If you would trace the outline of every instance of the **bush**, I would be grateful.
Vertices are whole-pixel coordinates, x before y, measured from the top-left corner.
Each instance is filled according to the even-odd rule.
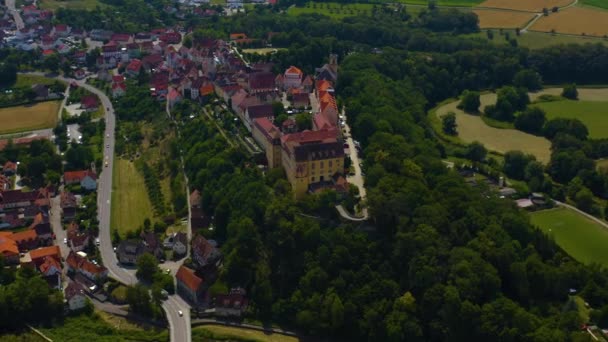
[[[562,95],[564,97],[568,99],[575,100],[579,99],[578,98],[578,92],[577,88],[575,84],[569,84],[563,88]]]

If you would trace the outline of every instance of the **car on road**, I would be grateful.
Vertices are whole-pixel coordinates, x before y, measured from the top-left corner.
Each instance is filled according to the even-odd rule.
[[[96,238],[95,241],[96,246],[100,246],[100,242],[99,238]]]
[[[178,310],[178,313],[181,318],[183,316],[183,312],[180,310]]]
[[[63,240],[64,244],[67,244],[68,243],[67,238],[64,238]]]
[[[171,271],[168,267],[165,271],[166,274],[170,274]]]
[[[109,148],[111,146],[108,144],[106,144],[106,148]]]
[[[106,159],[105,163],[105,167],[108,167],[108,162]]]
[[[105,135],[107,136],[105,137],[108,137],[109,139],[110,135],[109,133]]]

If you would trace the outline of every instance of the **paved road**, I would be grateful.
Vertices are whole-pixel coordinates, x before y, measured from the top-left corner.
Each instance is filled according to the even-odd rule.
[[[165,301],[164,301],[162,305],[166,313],[169,324],[170,330],[171,341],[178,342],[191,342],[191,333],[190,310],[189,305],[182,300],[178,295],[172,295]],[[182,310],[183,316],[180,316],[178,311]]]
[[[15,7],[15,0],[6,0],[5,3],[13,17],[17,30],[19,30],[25,27],[22,19],[19,12]]]

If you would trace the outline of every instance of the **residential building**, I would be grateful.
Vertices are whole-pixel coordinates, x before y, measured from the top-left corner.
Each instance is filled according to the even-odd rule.
[[[248,305],[248,300],[245,296],[245,291],[241,288],[236,288],[231,290],[230,294],[217,294],[214,300],[215,304],[215,312],[217,317],[223,317],[240,318],[246,310]]]
[[[69,309],[73,311],[81,309],[86,306],[86,297],[85,292],[83,286],[76,282],[72,280],[65,289],[64,293],[64,297],[68,304]]]
[[[298,68],[294,66],[290,66],[284,73],[282,81],[283,82],[283,86],[285,90],[292,88],[299,88],[302,84],[303,76],[303,72]]]
[[[180,232],[174,235],[173,245],[172,249],[174,254],[178,256],[182,256],[186,254],[187,252],[188,247],[188,243],[187,234],[182,232]]]
[[[80,108],[85,110],[89,112],[95,111],[97,110],[99,106],[99,102],[96,95],[87,95],[82,97],[81,97],[80,101],[81,105]]]
[[[0,253],[6,263],[10,265],[14,265],[19,263],[19,249],[17,243],[11,238],[12,232],[0,232]]]
[[[265,152],[269,168],[274,168],[281,167],[281,131],[273,125],[271,121],[266,118],[262,118],[258,119],[255,119],[253,125],[252,134],[255,141],[262,147]]]
[[[178,270],[176,274],[177,289],[177,293],[185,299],[193,303],[199,303],[202,301],[204,294],[203,284],[204,282],[202,278],[196,275],[195,271],[186,267],[182,265]]]
[[[132,240],[125,240],[121,242],[117,248],[117,256],[118,260],[121,264],[130,265],[135,265],[138,257],[145,252],[142,244],[140,241]]]
[[[98,283],[105,281],[108,275],[108,270],[103,266],[94,263],[90,261],[86,258],[72,251],[71,251],[66,259],[66,263],[68,272],[81,275],[85,277],[89,280]]]
[[[218,266],[221,259],[221,252],[202,236],[198,235],[192,240],[192,259],[195,264],[200,268],[209,267],[207,266],[213,267]]]
[[[44,247],[32,250],[29,253],[32,262],[38,267],[45,262],[46,258],[49,257],[54,258],[56,262],[61,262],[61,254],[59,246],[52,246]]]
[[[41,263],[38,268],[41,273],[45,276],[53,276],[59,274],[61,274],[62,270],[61,267],[61,263],[53,257],[48,256],[43,259],[42,265]]]
[[[67,185],[80,184],[81,188],[90,191],[96,190],[97,186],[97,176],[95,172],[90,170],[81,170],[79,171],[68,171],[64,172],[64,183]]]

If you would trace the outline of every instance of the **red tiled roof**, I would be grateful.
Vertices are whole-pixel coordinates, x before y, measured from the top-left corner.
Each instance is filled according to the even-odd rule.
[[[294,66],[290,66],[285,72],[285,74],[297,74],[301,76],[303,75],[303,72],[298,68]]]
[[[179,282],[183,283],[186,287],[193,291],[198,291],[198,290],[203,282],[203,279],[197,276],[193,270],[188,268],[184,266],[181,266],[176,274],[176,278]]]
[[[104,266],[96,265],[91,262],[88,260],[84,259],[79,268],[89,273],[96,275],[103,273],[107,270]]]
[[[98,106],[98,100],[96,96],[94,95],[88,95],[81,97],[80,101],[82,106],[85,108],[93,108]]]
[[[89,170],[81,170],[79,171],[68,171],[64,172],[64,182],[67,183],[73,183],[80,182],[88,176],[94,180],[98,179],[96,175],[93,171]]]
[[[39,267],[39,269],[41,273],[45,273],[53,267],[54,267],[59,270],[61,270],[61,265],[59,261],[52,257],[48,256],[44,257],[44,261]]]
[[[142,66],[142,62],[138,59],[133,59],[129,64],[126,69],[129,71],[137,73],[139,72]]]
[[[117,83],[121,83],[125,81],[125,80],[124,76],[120,75],[113,75],[112,78],[112,82]]]
[[[70,268],[77,269],[79,268],[81,263],[83,262],[84,258],[72,251],[71,250],[66,259],[66,262]]]
[[[37,239],[37,235],[35,230],[31,230],[29,229],[22,231],[13,233],[11,237],[11,239],[15,241],[18,245],[19,244],[29,241],[32,241]]]
[[[34,250],[30,251],[30,256],[32,260],[33,261],[49,256],[53,257],[60,261],[61,257],[61,254],[59,246],[54,245],[52,246],[39,248]]]
[[[17,164],[10,161],[8,161],[4,164],[3,169],[3,171],[11,170],[14,171],[17,169]]]
[[[244,39],[248,37],[247,36],[245,33],[231,33],[230,36],[230,40]]]
[[[214,88],[212,84],[210,83],[207,84],[200,87],[200,95],[204,96],[209,95],[214,93]]]
[[[4,255],[5,256],[14,256],[19,254],[19,250],[17,244],[14,240],[10,238],[11,233],[9,232],[0,232],[0,254]]]

